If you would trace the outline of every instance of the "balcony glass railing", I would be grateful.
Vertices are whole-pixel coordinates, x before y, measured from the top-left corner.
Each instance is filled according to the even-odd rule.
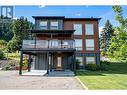
[[[39,49],[40,47],[40,49],[47,48],[66,48],[64,49],[69,48],[75,48],[75,41],[73,40],[23,40],[23,43],[22,48],[24,49],[31,48],[35,48]]]

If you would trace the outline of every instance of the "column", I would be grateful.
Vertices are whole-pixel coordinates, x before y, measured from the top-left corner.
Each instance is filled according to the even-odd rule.
[[[51,52],[50,59],[50,73],[52,70],[52,54]]]
[[[49,74],[49,51],[47,54],[47,74]]]
[[[76,60],[75,55],[76,57],[75,51],[74,54],[74,72],[76,76]]]
[[[23,59],[23,51],[21,49],[20,60],[20,66],[19,71],[19,75],[22,75],[22,71]]]
[[[29,59],[28,66],[28,72],[30,72],[31,66],[31,55],[29,55]]]

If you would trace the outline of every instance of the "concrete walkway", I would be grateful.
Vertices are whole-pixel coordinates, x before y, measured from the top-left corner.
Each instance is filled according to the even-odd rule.
[[[0,71],[0,89],[37,89],[35,90],[40,89],[47,89],[51,90],[55,89],[58,90],[56,89],[61,90],[70,90],[73,89],[71,90],[81,89],[79,90],[83,89],[82,85],[79,82],[75,77],[52,77],[36,76],[20,76],[18,75],[18,71]]]

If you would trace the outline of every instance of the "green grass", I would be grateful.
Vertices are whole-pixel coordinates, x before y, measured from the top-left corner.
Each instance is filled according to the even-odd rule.
[[[77,71],[77,75],[80,79],[88,88],[89,89],[127,89],[127,63],[111,63],[108,67],[108,71]]]

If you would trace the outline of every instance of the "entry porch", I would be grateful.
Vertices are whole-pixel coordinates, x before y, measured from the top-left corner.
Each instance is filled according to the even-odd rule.
[[[69,71],[75,72],[74,73],[74,74],[76,73],[76,69],[75,56],[75,49],[73,50],[47,50],[49,51],[43,50],[21,50],[20,66],[19,73],[21,76],[22,74],[23,58],[23,54],[27,54],[29,56],[28,67],[28,72],[32,71],[33,70],[46,70],[46,74],[50,75],[52,74],[53,76],[53,73],[50,72],[54,72]],[[66,73],[67,75],[67,72]]]

